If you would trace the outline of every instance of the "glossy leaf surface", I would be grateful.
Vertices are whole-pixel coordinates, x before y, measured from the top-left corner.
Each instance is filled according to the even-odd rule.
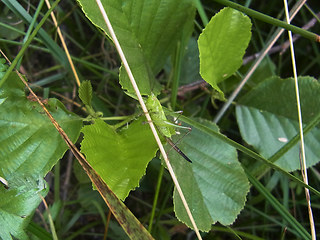
[[[198,41],[200,56],[200,73],[204,80],[208,82],[213,88],[223,94],[218,85],[218,84],[232,75],[242,64],[242,59],[251,37],[251,23],[248,17],[236,10],[229,8],[225,8],[212,18],[200,36]]]
[[[155,155],[158,148],[150,129],[147,124],[143,124],[144,118],[140,118],[140,119],[131,123],[129,127],[124,127],[119,131],[114,130],[113,128],[101,120],[95,120],[94,124],[85,127],[81,130],[84,134],[84,139],[81,145],[81,151],[86,155],[87,160],[103,180],[118,197],[123,200],[128,196],[129,192],[139,186],[139,181],[144,174],[148,163]]]

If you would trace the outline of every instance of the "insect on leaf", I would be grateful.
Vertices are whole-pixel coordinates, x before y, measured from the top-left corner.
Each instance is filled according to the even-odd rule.
[[[162,135],[168,138],[172,138],[170,137],[175,134],[175,129],[174,125],[169,124],[169,123],[161,105],[159,101],[156,96],[152,93],[145,102],[150,115],[152,119],[152,120],[159,131]]]
[[[199,229],[203,231],[210,231],[211,225],[218,221],[224,225],[229,225],[233,223],[241,211],[244,207],[249,187],[249,182],[237,158],[237,150],[210,134],[210,130],[217,132],[219,131],[217,126],[205,120],[198,119],[197,123],[192,125],[192,132],[186,137],[179,142],[179,148],[192,160],[192,164],[186,164],[179,155],[172,151],[169,152],[169,157],[187,201]],[[185,223],[190,227],[193,227],[186,213],[180,198],[176,190],[174,192],[174,208],[177,218]]]

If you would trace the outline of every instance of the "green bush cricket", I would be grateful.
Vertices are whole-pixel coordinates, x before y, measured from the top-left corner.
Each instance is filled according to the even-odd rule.
[[[193,162],[174,144],[171,139],[172,135],[176,134],[175,128],[181,126],[178,126],[168,121],[168,120],[159,101],[156,96],[152,93],[147,99],[145,102],[147,107],[149,111],[149,113],[155,125],[159,132],[172,147],[175,151],[176,151],[186,160],[191,163]]]

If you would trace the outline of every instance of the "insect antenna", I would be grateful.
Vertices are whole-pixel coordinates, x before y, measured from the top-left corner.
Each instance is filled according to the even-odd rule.
[[[177,150],[177,154],[178,153],[187,161],[191,163],[192,163],[192,161],[174,144],[170,138],[166,138],[166,140],[172,147],[176,152]]]

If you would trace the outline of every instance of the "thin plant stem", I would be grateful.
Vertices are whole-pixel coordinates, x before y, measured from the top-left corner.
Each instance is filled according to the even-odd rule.
[[[269,158],[268,160],[273,163],[275,162],[293,147],[298,143],[300,136],[300,135],[298,132],[295,136],[280,149]],[[315,127],[320,123],[320,111],[303,129],[304,135],[306,135]],[[255,176],[261,175],[260,176],[264,175],[263,171],[265,171],[265,167],[264,165],[262,166],[258,166],[251,168],[254,169],[253,174]]]
[[[261,156],[257,153],[234,141],[222,134],[216,132],[210,128],[203,125],[193,120],[182,115],[181,114],[180,120],[188,124],[193,126],[193,128],[196,128],[203,132],[204,132],[210,135],[214,136],[224,142],[242,152],[248,156],[252,158],[260,161],[277,171],[281,172],[281,173],[297,183],[301,186],[305,187],[312,191],[315,194],[320,197],[320,192],[316,189],[309,185],[304,183],[302,180],[290,173]],[[165,112],[169,114],[172,116],[177,116],[177,114],[172,112],[167,111]]]
[[[152,209],[149,222],[148,230],[151,234],[152,233],[152,229],[153,223],[154,218],[157,204],[159,196],[160,189],[164,171],[164,167],[161,163],[159,174],[158,175],[158,179],[155,194]]]
[[[41,11],[42,7],[44,3],[44,0],[41,0],[39,3],[37,8],[33,16],[33,18],[28,28],[27,32],[24,37],[23,41],[23,45],[26,42],[30,35],[32,30],[33,29],[36,22],[36,20]],[[18,69],[22,61],[22,57],[21,57],[18,62],[17,65],[17,67]]]
[[[200,17],[202,21],[203,26],[206,26],[208,24],[209,20],[202,5],[200,0],[195,0],[194,3],[196,7]]]
[[[64,49],[68,60],[77,83],[78,87],[80,86],[80,81],[77,73],[72,60],[66,44],[63,36],[62,35],[60,28],[58,25],[56,18],[53,12],[51,12],[51,16],[55,26],[56,26],[58,34]],[[45,0],[48,7],[50,10],[50,4],[49,0]]]
[[[130,68],[122,49],[111,24],[104,8],[100,0],[96,0],[96,4],[97,3],[102,14],[111,36],[119,54],[123,64],[126,70],[139,102],[146,117],[149,125],[161,152],[169,172],[178,192],[183,204],[186,211],[191,222],[198,239],[202,239],[199,231],[191,212],[183,193],[177,178],[176,177],[165,150],[155,127],[140,92]]]
[[[35,28],[28,39],[22,47],[21,49],[15,58],[12,62],[12,63],[7,70],[5,74],[0,81],[0,89],[4,82],[6,81],[10,74],[17,64],[19,60],[27,49],[31,42],[35,37],[38,32],[49,16],[50,14],[57,5],[59,4],[60,0],[56,0],[50,9],[48,10],[39,23]]]
[[[291,31],[313,41],[320,42],[320,36],[316,34],[303,29],[289,24],[285,22],[269,16],[261,13],[257,11],[251,9],[227,0],[214,0],[214,1],[224,5],[235,9],[245,13],[250,16],[254,18],[273,25],[276,26],[283,28],[289,31]]]
[[[54,168],[54,200],[55,202],[59,202],[60,200],[60,161],[58,161]]]
[[[310,235],[306,230],[290,213],[285,207],[285,206],[278,201],[263,184],[260,183],[256,178],[251,175],[249,171],[245,168],[244,169],[244,170],[249,180],[252,184],[264,197],[278,213],[280,213],[283,219],[289,224],[293,226],[296,226],[295,229],[302,239],[310,239]]]
[[[143,239],[152,239],[152,236],[150,234],[137,219],[132,213],[124,204],[112,191],[91,166],[83,155],[74,144],[59,124],[53,117],[49,111],[46,107],[29,86],[27,82],[17,70],[15,70],[18,76],[23,83],[44,111],[44,112],[50,120],[72,152],[89,177],[96,187],[99,193],[112,212],[115,217],[125,231],[131,239],[136,239],[132,232],[137,232],[143,234]],[[10,63],[9,59],[6,57],[0,49],[0,51],[8,62]],[[72,236],[66,239],[73,239]]]
[[[320,19],[318,15],[320,13],[317,14],[309,7],[307,3],[303,6],[313,15],[313,16],[316,20],[316,22],[317,20],[319,24],[320,20]]]
[[[223,106],[214,119],[214,123],[218,123],[224,114],[230,106],[236,97],[237,97],[241,90],[252,75],[260,63],[264,58],[284,31],[284,29],[280,28],[276,30],[276,31],[272,36],[269,41],[259,54],[259,56],[251,66],[241,82],[238,86],[233,92],[230,96],[227,101]],[[306,1],[307,0],[301,0],[295,4],[290,13],[290,20],[292,20]]]
[[[65,202],[66,201],[69,193],[70,182],[73,170],[73,155],[71,151],[68,151],[67,154],[67,166],[65,172],[65,177],[63,185],[63,191],[62,198]]]
[[[48,214],[48,219],[51,232],[53,240],[58,240],[58,238],[55,228],[51,213],[50,214],[50,210],[44,198],[39,193],[40,198],[41,198],[46,210]]]
[[[106,240],[107,238],[109,226],[112,213],[110,209],[108,211],[107,217],[107,221],[105,225],[105,230],[103,240]]]
[[[299,92],[299,88],[297,72],[295,59],[295,55],[293,42],[292,37],[292,32],[288,30],[288,33],[290,44],[291,57],[294,77],[295,83],[295,89],[297,105],[298,117],[299,122],[300,140],[302,162],[301,165],[301,169],[303,180],[307,185],[308,183],[308,179],[306,161],[305,148],[304,139],[303,126],[301,108]],[[308,208],[308,212],[311,232],[312,240],[316,240],[316,234],[315,227],[312,210],[311,205],[310,194],[309,190],[305,187],[305,192]],[[284,0],[285,11],[287,23],[290,24],[290,21],[288,7],[287,2],[288,1]]]
[[[182,59],[183,49],[184,43],[181,41],[180,40],[177,44],[175,53],[174,64],[173,72],[174,70],[171,92],[171,106],[174,111],[176,105],[177,95],[179,85],[181,68]]]

